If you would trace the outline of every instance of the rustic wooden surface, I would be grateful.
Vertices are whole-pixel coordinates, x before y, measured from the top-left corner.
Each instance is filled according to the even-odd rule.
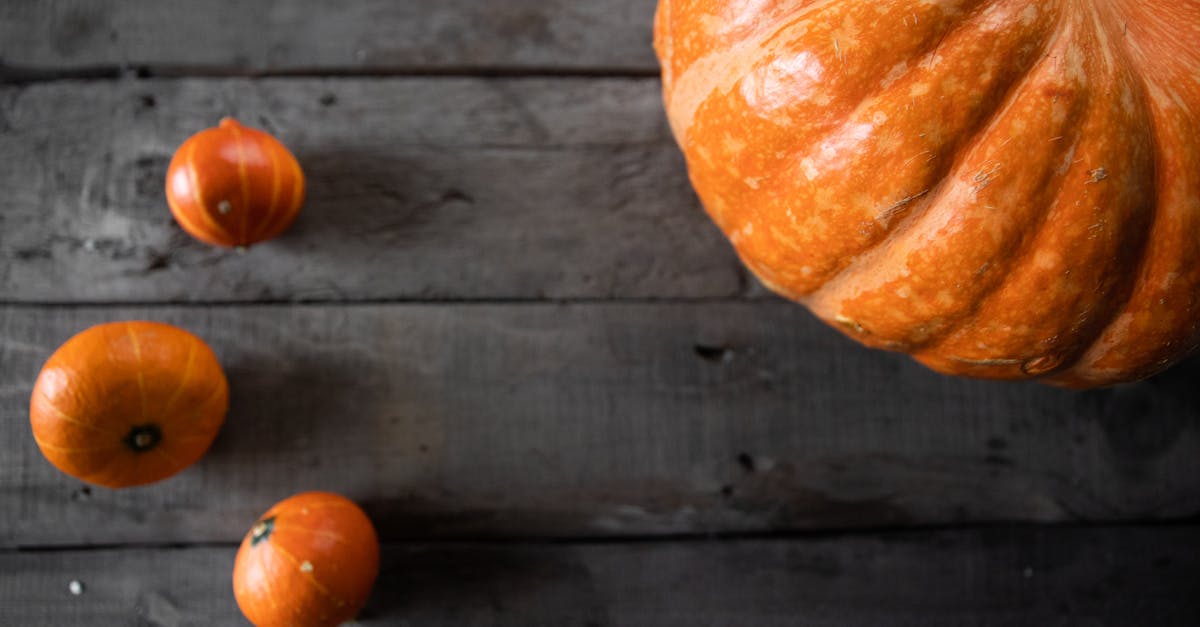
[[[319,3],[312,0],[62,0],[0,3],[0,316],[0,625],[240,625],[228,582],[236,542],[262,509],[297,490],[332,489],[362,501],[388,543],[381,583],[363,622],[384,625],[1200,625],[1200,358],[1141,383],[1087,392],[940,377],[896,355],[861,349],[750,279],[697,204],[662,114],[649,33],[654,0],[474,0]],[[89,487],[56,472],[40,455],[28,432],[28,394],[39,367],[59,343],[89,324],[128,317],[183,324],[213,344],[230,376],[234,406],[213,451],[194,467],[158,485],[121,492]],[[161,194],[166,162],[182,139],[228,114],[277,134],[296,152],[310,180],[302,219],[284,237],[240,253],[199,246],[173,224]],[[82,596],[66,591],[71,579],[85,582]]]
[[[0,9],[0,69],[16,77],[81,73],[103,74],[122,68],[165,74],[450,72],[512,70],[524,72],[656,73],[657,67],[650,45],[652,16],[657,0],[605,0],[601,2],[553,0],[347,0],[334,6],[320,0],[209,0],[200,5],[190,0],[57,0],[53,2],[5,2]]]
[[[444,299],[719,298],[755,291],[727,245],[696,204],[662,114],[657,81],[650,79],[477,79],[464,78],[356,79],[69,81],[0,88],[0,125],[8,141],[0,142],[0,217],[0,292],[7,301],[63,302]],[[225,114],[276,132],[294,150],[308,176],[308,199],[297,225],[282,238],[239,253],[193,242],[164,208],[163,181],[172,151],[191,133],[215,123]]]
[[[560,627],[675,626],[940,627],[1152,625],[1156,627],[1193,627],[1200,616],[1200,597],[1195,594],[1200,574],[1200,553],[1177,550],[1200,541],[1200,527],[1106,528],[993,529],[894,533],[872,536],[797,538],[782,540],[672,541],[645,543],[398,544],[385,547],[380,579],[359,625]],[[9,624],[166,625],[193,626],[242,625],[227,576],[233,565],[233,546],[0,553],[0,612]],[[80,582],[83,594],[70,594],[70,582]]]
[[[0,521],[0,545],[22,546],[237,540],[262,508],[300,488],[339,490],[365,503],[384,537],[577,536],[770,530],[979,522],[1167,519],[1195,514],[1200,498],[1200,411],[1192,394],[1200,363],[1188,363],[1151,382],[1082,394],[1040,386],[958,380],[936,375],[902,357],[857,347],[786,303],[586,304],[525,304],[103,308],[11,307],[0,309],[0,359],[7,365],[0,383],[0,492],[13,504]],[[211,342],[228,372],[233,410],[212,452],[193,469],[155,486],[128,491],[89,490],[48,465],[27,433],[28,391],[44,357],[77,330],[105,320],[151,318],[179,324]]]

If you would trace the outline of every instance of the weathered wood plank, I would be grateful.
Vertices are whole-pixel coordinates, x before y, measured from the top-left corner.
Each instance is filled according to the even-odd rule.
[[[205,72],[387,72],[489,69],[575,70],[653,72],[657,66],[651,47],[651,23],[656,0],[607,0],[603,2],[577,2],[570,0],[351,0],[334,4],[313,0],[215,0],[199,3],[182,0],[59,0],[55,2],[8,2],[0,6],[0,69],[15,74],[130,66],[168,73]]]
[[[947,627],[1155,625],[1191,627],[1199,622],[1200,527],[1132,528],[1030,528],[945,531],[780,540],[581,544],[494,544],[394,545],[385,547],[381,576],[359,625],[518,625],[524,627],[572,625],[689,627],[742,625],[829,627],[880,626]],[[0,553],[0,613],[13,625],[242,625],[230,586],[234,547],[121,549],[40,553]],[[71,580],[85,586],[80,596],[67,592]]]
[[[934,374],[898,355],[867,351],[831,333],[799,308],[781,303],[680,304],[267,306],[124,308],[0,307],[0,546],[233,541],[265,506],[304,489],[333,489],[363,502],[388,539],[423,537],[563,537],[935,524],[1006,520],[1039,521],[1165,519],[1200,514],[1200,407],[1195,386],[1200,361],[1187,362],[1153,381],[1083,394],[1033,385],[956,380]],[[190,328],[213,345],[231,377],[232,411],[213,451],[195,467],[152,487],[117,492],[85,487],[53,469],[40,455],[27,427],[28,395],[39,366],[61,341],[96,321],[160,319]]]
[[[208,301],[419,299],[477,299],[722,297],[740,294],[746,279],[733,254],[698,206],[662,115],[656,80],[612,79],[425,79],[377,80],[186,80],[67,82],[0,89],[0,263],[0,298],[11,302]],[[283,237],[240,254],[195,243],[172,220],[163,193],[166,165],[179,142],[227,114],[274,131],[296,152],[309,177],[308,202],[297,224]]]

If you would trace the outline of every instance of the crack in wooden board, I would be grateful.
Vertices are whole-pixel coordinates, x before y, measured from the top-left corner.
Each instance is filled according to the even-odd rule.
[[[1151,624],[1157,627],[1193,626],[1200,611],[1194,585],[1200,577],[1199,527],[1029,527],[846,535],[811,539],[582,544],[393,544],[384,546],[381,575],[358,625],[503,625],[688,626],[760,625],[980,627],[1073,624]],[[40,554],[0,553],[0,602],[8,622],[25,625],[243,625],[229,585],[235,547],[170,549],[117,549]],[[71,595],[68,582],[78,582],[81,594]]]

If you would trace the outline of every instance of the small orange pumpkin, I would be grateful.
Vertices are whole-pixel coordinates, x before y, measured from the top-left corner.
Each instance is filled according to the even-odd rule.
[[[369,518],[354,502],[340,495],[324,492],[307,492],[295,495],[276,504],[263,514],[244,539],[237,554],[233,574],[234,595],[241,611],[255,626],[331,627],[353,619],[366,603],[379,571],[379,545],[375,530]]]
[[[204,130],[187,139],[176,152],[169,166],[166,181],[166,196],[173,215],[182,228],[197,239],[213,245],[229,247],[243,247],[275,237],[283,232],[296,218],[304,199],[305,179],[296,158],[281,142],[268,133],[244,126],[227,116],[217,127]]]
[[[30,413],[33,435],[44,456],[62,472],[95,485],[116,488],[147,484],[169,477],[197,461],[208,449],[224,421],[228,405],[228,382],[213,352],[202,340],[182,329],[158,322],[131,321],[100,324],[77,334],[61,346],[43,366],[32,391]]]

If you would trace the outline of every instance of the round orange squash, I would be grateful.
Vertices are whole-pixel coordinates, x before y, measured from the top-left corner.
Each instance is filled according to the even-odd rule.
[[[165,194],[175,219],[184,230],[202,242],[225,247],[243,247],[275,237],[283,232],[295,219],[304,200],[305,180],[296,158],[282,143],[268,133],[243,126],[234,119],[225,117],[217,127],[204,130],[187,139],[177,150],[168,168]]]
[[[665,103],[673,132],[686,157],[691,180],[706,209],[753,273],[772,290],[808,306],[816,315],[864,344],[907,353],[943,373],[1005,379],[1031,378],[1072,387],[1098,386],[1149,377],[1200,346],[1200,83],[1200,0],[660,0],[654,42],[661,62]]]
[[[379,571],[379,545],[375,530],[369,518],[355,503],[340,495],[324,492],[304,492],[279,502],[262,515],[243,540],[236,557],[233,575],[233,587],[236,600],[245,617],[257,627],[332,627],[353,619],[366,603]]]
[[[101,324],[79,333],[58,348],[42,368],[32,391],[30,412],[33,435],[44,456],[62,472],[87,482],[112,488],[140,485],[165,479],[194,463],[207,451],[223,423],[228,405],[227,380],[213,352],[203,341],[186,331],[164,323],[132,321]]]

